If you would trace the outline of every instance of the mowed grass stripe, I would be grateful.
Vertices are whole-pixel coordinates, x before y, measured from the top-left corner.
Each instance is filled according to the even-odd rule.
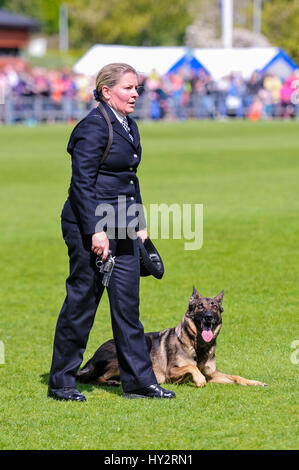
[[[172,402],[123,400],[121,389],[98,388],[90,385],[77,386],[88,398],[85,404],[54,402],[47,398],[47,380],[51,359],[54,328],[64,297],[68,263],[66,249],[60,233],[60,212],[65,199],[70,178],[70,160],[65,148],[72,126],[4,127],[0,128],[0,189],[1,207],[0,218],[1,294],[0,339],[5,344],[5,364],[0,365],[0,449],[297,449],[296,426],[298,411],[296,401],[298,365],[291,363],[292,342],[298,338],[298,208],[298,122],[270,122],[252,123],[240,121],[216,122],[196,121],[179,123],[140,123],[144,159],[139,169],[143,201],[148,210],[151,203],[204,204],[204,246],[198,251],[184,251],[185,240],[155,240],[167,270],[162,281],[147,277],[141,281],[141,318],[146,331],[155,331],[177,325],[186,310],[193,283],[204,296],[213,296],[225,289],[223,324],[217,347],[218,369],[269,383],[267,389],[211,384],[199,391],[193,384],[167,386],[178,395]],[[106,293],[100,305],[84,358],[88,359],[102,342],[112,337],[108,302]]]

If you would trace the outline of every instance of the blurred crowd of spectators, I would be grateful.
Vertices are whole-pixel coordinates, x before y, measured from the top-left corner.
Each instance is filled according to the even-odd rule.
[[[140,100],[147,103],[148,119],[223,118],[232,116],[247,118],[252,120],[299,117],[299,69],[284,81],[272,73],[261,74],[255,71],[247,81],[238,73],[233,73],[217,81],[203,71],[197,73],[181,68],[179,72],[170,74],[160,77],[154,70],[149,77],[143,77],[144,92]],[[70,69],[58,70],[52,70],[37,68],[30,69],[23,63],[14,66],[6,65],[0,71],[0,101],[9,97],[22,104],[22,98],[39,96],[48,98],[54,107],[59,107],[66,97],[70,101],[78,103],[87,109],[94,104],[92,91],[94,87],[94,77],[75,74]]]
[[[248,118],[252,120],[282,118],[299,117],[298,107],[299,103],[299,68],[284,81],[272,73],[261,74],[255,71],[249,79],[245,80],[240,73],[233,73],[216,81],[202,70],[197,74],[190,74],[187,70],[181,69],[179,73],[159,77],[154,71],[147,79],[145,84],[150,96],[152,118],[156,119],[173,115],[180,119],[191,116],[195,118],[224,118],[230,116]]]
[[[73,74],[71,70],[67,68],[60,70],[52,70],[41,68],[28,68],[24,62],[20,62],[15,65],[8,64],[0,69],[0,83],[6,96],[10,95],[14,97],[31,96],[39,96],[50,97],[54,103],[60,103],[63,97],[76,98],[84,102],[89,102],[91,99],[91,91],[92,81],[89,77],[81,75]]]

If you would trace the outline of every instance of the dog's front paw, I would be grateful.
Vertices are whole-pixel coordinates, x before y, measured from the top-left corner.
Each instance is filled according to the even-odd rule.
[[[267,384],[262,382],[253,380],[251,385],[258,386],[263,386],[263,387],[267,386]]]
[[[202,388],[206,386],[207,382],[205,378],[206,377],[204,377],[196,379],[195,383],[197,387]]]
[[[239,383],[240,385],[251,386],[263,386],[263,387],[267,386],[267,384],[260,381],[247,379],[241,378],[239,379],[243,379],[239,382],[236,383]]]

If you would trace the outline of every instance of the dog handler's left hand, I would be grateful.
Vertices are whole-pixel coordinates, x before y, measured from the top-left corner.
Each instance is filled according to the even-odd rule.
[[[146,229],[144,229],[137,232],[137,237],[141,238],[143,244],[148,237],[148,234]]]

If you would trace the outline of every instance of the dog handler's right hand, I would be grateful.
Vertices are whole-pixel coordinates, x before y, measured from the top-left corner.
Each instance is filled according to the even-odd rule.
[[[105,261],[108,255],[109,247],[109,240],[105,232],[103,231],[101,232],[97,232],[92,235],[92,245],[91,250],[98,256],[102,255],[102,260]]]

